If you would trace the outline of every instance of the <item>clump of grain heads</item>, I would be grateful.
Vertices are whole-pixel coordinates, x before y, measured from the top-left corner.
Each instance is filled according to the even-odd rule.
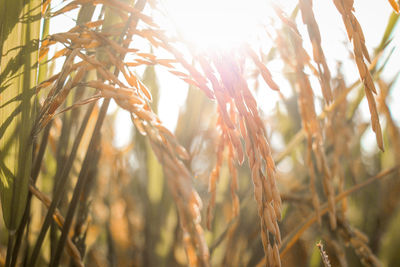
[[[212,266],[282,266],[308,265],[310,253],[303,249],[322,236],[332,253],[328,257],[321,244],[317,244],[324,265],[352,265],[355,259],[369,266],[381,266],[377,257],[383,235],[394,235],[389,231],[382,231],[391,219],[398,201],[400,184],[396,181],[380,186],[348,205],[346,201],[353,193],[384,176],[395,177],[396,166],[362,182],[381,167],[398,161],[396,157],[400,150],[400,132],[390,108],[392,84],[379,77],[386,63],[377,68],[376,63],[387,53],[382,53],[397,18],[392,18],[369,69],[365,61],[370,61],[361,27],[354,15],[353,0],[333,0],[344,21],[361,80],[346,86],[339,62],[337,72],[328,69],[329,55],[325,54],[319,24],[313,10],[313,0],[298,0],[291,16],[287,17],[280,8],[273,6],[279,19],[272,15],[259,37],[260,44],[245,40],[238,48],[197,50],[156,20],[166,14],[158,1],[150,0],[125,1],[115,0],[68,0],[52,9],[48,0],[42,4],[43,20],[78,10],[76,26],[67,31],[48,35],[45,27],[37,57],[41,67],[55,61],[61,62],[58,74],[46,67],[35,90],[39,98],[38,116],[32,120],[33,167],[29,189],[28,205],[17,233],[10,234],[5,258],[4,239],[0,240],[0,265],[15,266],[25,260],[25,265],[41,265],[50,257],[50,266],[93,264],[123,266]],[[179,118],[176,134],[167,129],[158,113],[159,93],[168,88],[168,83],[159,91],[156,78],[161,71],[185,82],[189,87],[189,96]],[[362,89],[355,99],[346,95],[359,84],[363,84],[378,145],[382,150],[383,142],[374,95],[376,91],[373,78],[381,90],[378,99],[379,109],[386,118],[384,134],[391,145],[383,158],[380,153],[363,151],[360,139],[370,123],[361,122],[356,115],[364,95]],[[128,114],[135,129],[129,144],[120,148],[116,147],[115,119],[121,109]],[[272,95],[281,97],[271,113],[263,114],[259,104]],[[348,214],[366,216],[365,225],[369,238],[350,224],[354,218]],[[373,217],[374,207],[368,202],[379,198],[379,216]],[[0,78],[9,77],[12,67],[0,68]],[[346,257],[345,248],[350,246],[358,257]],[[115,113],[108,111],[110,102],[119,106]],[[307,32],[299,31],[298,21],[306,26]],[[394,10],[399,10],[397,1],[389,1]],[[318,79],[320,88],[314,88],[313,78]],[[317,115],[318,101],[322,104],[322,112]],[[0,137],[8,125],[0,125]],[[48,59],[55,45],[58,50]],[[270,89],[265,97],[263,87]],[[317,90],[321,90],[323,96],[318,98]],[[43,249],[49,243],[50,253]],[[317,221],[320,227],[311,227]],[[203,211],[203,201],[208,207]],[[281,64],[284,71],[277,70]]]
[[[259,115],[257,104],[249,89],[242,72],[242,67],[239,63],[239,52],[229,52],[215,51],[210,54],[196,56],[204,74],[189,64],[178,50],[171,45],[167,38],[153,31],[155,38],[163,42],[158,44],[171,52],[178,61],[189,73],[191,77],[185,77],[185,73],[176,73],[187,81],[198,86],[210,99],[215,99],[218,105],[218,124],[220,132],[219,143],[217,150],[217,163],[209,178],[209,190],[211,197],[207,211],[207,226],[211,227],[212,214],[215,203],[216,186],[222,162],[224,147],[228,145],[228,164],[231,175],[231,190],[233,215],[237,216],[239,212],[239,200],[236,194],[238,186],[236,169],[234,167],[234,161],[241,165],[244,160],[245,152],[243,151],[241,138],[243,138],[245,145],[251,171],[261,224],[262,238],[265,252],[269,261],[273,266],[280,265],[278,249],[281,238],[277,222],[281,217],[281,202],[275,179],[275,166],[266,137],[265,127]],[[263,77],[269,86],[274,90],[279,90],[270,73],[249,47],[244,47],[243,54],[249,56],[260,70]],[[271,233],[274,238],[271,241],[267,233]]]
[[[187,160],[189,156],[185,149],[179,145],[173,134],[162,125],[158,117],[152,110],[149,104],[152,99],[150,92],[138,77],[132,72],[131,68],[141,65],[161,64],[170,68],[172,73],[174,68],[170,63],[175,61],[158,59],[151,54],[141,52],[137,49],[129,48],[129,42],[121,44],[114,40],[120,35],[121,30],[125,30],[130,37],[125,40],[132,40],[132,34],[137,34],[136,25],[137,19],[141,19],[149,25],[153,25],[151,19],[130,6],[114,1],[100,1],[92,4],[102,4],[119,9],[122,20],[127,18],[127,12],[136,16],[136,20],[127,20],[129,23],[113,25],[111,32],[97,30],[104,22],[100,21],[75,27],[68,32],[51,35],[42,43],[41,52],[41,59],[49,52],[49,46],[58,42],[67,47],[57,52],[53,59],[65,55],[66,59],[60,73],[55,75],[38,86],[38,91],[52,84],[52,87],[43,103],[33,134],[38,134],[53,117],[56,111],[65,100],[71,90],[78,85],[96,89],[96,93],[91,99],[96,100],[100,97],[113,100],[122,108],[130,112],[133,123],[140,133],[147,136],[157,157],[164,167],[168,180],[168,184],[179,211],[183,233],[183,239],[190,266],[209,266],[208,248],[205,242],[204,235],[201,225],[200,212],[202,205],[201,201],[191,183],[191,175],[181,160]],[[94,70],[98,79],[81,82],[88,70]],[[77,8],[79,1],[75,1],[58,11],[55,15],[63,13],[73,8]],[[127,53],[134,53],[137,57],[134,63],[125,63],[123,59]],[[88,53],[101,47],[103,53],[101,57],[97,57]],[[125,80],[120,79],[117,73],[121,73]],[[109,66],[114,66],[115,72],[111,72]],[[79,58],[79,63],[73,63]],[[143,35],[151,40],[152,37]],[[189,79],[185,75],[183,79]],[[82,101],[88,103],[87,99]]]
[[[199,60],[205,74],[212,84],[218,106],[220,117],[221,137],[226,139],[229,146],[229,161],[231,161],[233,155],[232,151],[235,151],[236,160],[240,165],[244,160],[244,154],[239,136],[243,138],[245,146],[245,150],[251,171],[251,175],[254,187],[254,194],[257,204],[261,227],[261,236],[268,263],[272,266],[280,266],[280,261],[278,247],[281,241],[280,231],[278,226],[277,221],[281,219],[281,199],[276,185],[275,166],[266,137],[266,131],[263,123],[259,115],[257,104],[249,89],[246,81],[243,76],[242,69],[239,59],[240,55],[233,52],[222,52],[213,54],[207,63],[204,56]],[[267,81],[274,89],[278,89],[276,85],[271,78],[269,73],[265,72],[267,75]],[[244,55],[248,55],[250,50],[250,56],[254,62],[255,54],[248,48],[243,51]],[[235,173],[231,176],[235,179]],[[235,184],[234,179],[231,184]],[[215,67],[214,71],[211,66]]]

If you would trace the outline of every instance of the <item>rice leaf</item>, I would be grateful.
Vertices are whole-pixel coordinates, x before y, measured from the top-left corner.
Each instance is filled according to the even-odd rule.
[[[40,0],[25,1],[21,0],[11,1],[1,0],[0,5],[4,11],[0,25],[1,31],[1,42],[0,89],[1,94],[0,103],[0,186],[1,202],[5,224],[9,230],[13,231],[17,229],[25,209],[27,198],[32,156],[32,146],[31,131],[34,114],[34,88],[37,79],[36,66],[38,55],[38,40],[40,32]]]

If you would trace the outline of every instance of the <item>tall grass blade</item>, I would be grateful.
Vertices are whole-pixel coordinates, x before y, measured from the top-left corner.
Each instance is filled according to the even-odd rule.
[[[2,207],[5,224],[12,234],[18,228],[26,206],[28,191],[28,184],[31,170],[32,158],[32,144],[31,131],[34,114],[34,89],[37,79],[37,70],[35,66],[38,58],[38,42],[40,31],[40,0],[25,1],[21,0],[12,1],[0,0],[1,9],[6,11],[1,20],[1,40],[0,90],[1,94],[0,103],[0,190]]]

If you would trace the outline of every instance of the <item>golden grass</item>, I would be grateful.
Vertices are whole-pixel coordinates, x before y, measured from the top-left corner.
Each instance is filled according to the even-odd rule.
[[[271,50],[294,76],[287,78],[293,90],[294,105],[299,126],[290,125],[291,131],[280,131],[278,126],[284,121],[266,120],[258,106],[259,101],[250,87],[249,69],[266,82],[271,94],[277,94],[290,111],[289,100],[284,98],[262,50],[258,51],[250,44],[245,44],[239,49],[196,54],[188,47],[186,52],[193,52],[190,59],[181,49],[187,45],[172,37],[143,10],[146,2],[141,0],[131,4],[126,1],[108,0],[74,0],[55,10],[48,7],[51,1],[43,1],[42,16],[57,16],[76,9],[82,14],[101,6],[105,11],[97,18],[89,18],[68,31],[50,35],[42,40],[37,58],[43,65],[63,57],[61,72],[49,74],[47,79],[36,86],[36,93],[41,96],[38,114],[33,120],[32,141],[43,135],[43,140],[34,151],[34,172],[29,189],[30,193],[48,208],[38,219],[45,218],[39,234],[34,233],[33,252],[25,252],[24,262],[35,264],[41,258],[46,232],[50,226],[50,267],[68,263],[61,256],[65,245],[74,265],[85,266],[85,258],[101,263],[99,250],[94,249],[86,254],[84,229],[90,229],[91,219],[106,237],[110,257],[117,255],[129,262],[114,246],[135,247],[135,254],[169,255],[162,259],[176,265],[210,266],[216,263],[227,266],[255,264],[280,267],[289,251],[315,221],[322,228],[314,229],[312,235],[323,233],[334,237],[326,243],[341,252],[347,243],[351,245],[362,263],[379,266],[379,260],[363,234],[350,224],[348,198],[354,192],[388,174],[394,174],[395,167],[346,190],[350,175],[368,177],[368,171],[355,169],[363,164],[359,140],[364,127],[348,112],[357,108],[359,103],[345,98],[353,87],[345,85],[340,67],[333,78],[321,42],[321,34],[313,10],[312,0],[299,0],[298,7],[308,35],[302,37],[294,17],[289,17],[277,6],[273,7],[280,24],[271,26],[274,46]],[[192,118],[212,125],[207,129],[212,147],[206,157],[209,164],[205,172],[209,192],[201,187],[202,179],[195,179],[193,167],[196,154],[183,145],[177,136],[165,127],[156,112],[157,92],[137,74],[138,67],[149,67],[160,66],[186,83],[194,90],[201,90],[206,100],[215,104],[215,110],[206,115],[214,119]],[[367,100],[378,147],[383,151],[384,145],[378,111],[385,116],[389,138],[393,145],[391,151],[400,152],[400,134],[387,102],[390,86],[378,77],[376,81],[381,91],[379,95],[370,71],[375,70],[377,59],[368,67],[366,61],[371,62],[362,29],[354,13],[353,0],[333,0],[343,20]],[[112,146],[112,131],[106,113],[110,99],[129,114],[136,133],[133,143],[120,151]],[[142,184],[147,185],[151,158],[157,158],[164,178],[169,193],[160,193],[158,203],[152,202]],[[21,239],[29,227],[29,196],[28,207],[16,235],[11,233],[6,262],[7,266],[18,263]],[[317,117],[315,91],[309,73],[318,79],[323,97],[323,112]],[[285,151],[277,155],[271,140],[271,131],[293,139],[285,142]],[[275,164],[291,155],[294,167],[291,174],[280,174]],[[162,231],[146,224],[154,224],[165,229],[157,244],[147,243],[155,232],[161,235]],[[134,38],[140,38],[153,48],[149,51],[135,45]],[[228,197],[218,202],[218,186],[223,187],[224,181]],[[319,244],[323,265],[331,266],[324,248]],[[137,265],[155,265],[156,259],[138,260],[134,258]],[[63,46],[47,60],[50,47],[58,43]],[[46,184],[54,174],[52,194],[44,185],[40,190],[40,182]],[[112,225],[120,225],[121,234],[113,239]],[[165,59],[152,51],[157,48],[165,50],[169,56]],[[331,261],[346,261],[346,257],[329,254]],[[240,200],[250,195],[255,199],[255,206]],[[155,12],[159,9],[156,1],[149,1],[149,8]],[[304,47],[304,42],[311,42],[312,58]],[[103,105],[92,113],[95,102],[101,99]],[[136,167],[132,167],[127,155],[133,155]],[[133,184],[139,188],[135,195],[129,187]],[[289,232],[292,217],[297,228]],[[252,248],[257,241],[263,253]],[[298,222],[300,217],[309,216],[305,223]],[[175,218],[176,230],[172,229],[171,217]],[[397,2],[389,1],[397,13]],[[135,236],[146,235],[146,243]],[[373,95],[378,95],[378,109]],[[46,150],[48,138],[52,149]],[[216,243],[210,246],[209,235]],[[93,234],[95,239],[100,240],[100,234]],[[174,208],[169,207],[168,200],[174,203]],[[98,211],[107,210],[106,217]],[[51,160],[41,163],[43,157]],[[323,217],[327,212],[329,223]],[[304,136],[307,143],[300,144]],[[208,207],[202,211],[204,201]],[[260,222],[256,228],[255,217]],[[123,236],[133,236],[130,241]],[[200,135],[197,128],[191,130]],[[216,251],[223,246],[224,252]],[[80,110],[88,112],[83,116]],[[288,208],[283,210],[286,201]]]

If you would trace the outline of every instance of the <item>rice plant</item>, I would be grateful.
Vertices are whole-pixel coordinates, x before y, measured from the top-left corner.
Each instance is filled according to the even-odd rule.
[[[172,23],[166,7],[168,0],[71,0],[59,2],[47,0],[0,0],[0,185],[2,216],[0,223],[0,266],[15,266],[395,266],[400,260],[396,249],[400,243],[396,225],[399,221],[399,166],[400,140],[399,123],[392,102],[398,92],[396,76],[389,80],[384,76],[395,48],[391,42],[398,18],[399,6],[395,0],[380,3],[393,9],[387,23],[385,31],[374,33],[382,38],[380,44],[372,51],[364,34],[366,30],[357,18],[354,0],[333,0],[331,12],[340,19],[347,38],[345,45],[350,59],[331,64],[323,38],[324,34],[312,0],[269,2],[267,21],[258,32],[257,40],[241,38],[239,43],[201,49],[181,31],[182,25]],[[171,86],[161,75],[186,85],[187,95],[174,128],[162,122],[161,100]],[[56,18],[64,16],[75,22],[67,31],[50,30]],[[133,133],[121,146],[116,143],[121,125]],[[268,114],[262,110],[262,95],[276,99]],[[234,19],[239,21],[237,28],[248,19],[240,9],[246,5],[243,0]],[[366,148],[363,141],[367,135],[374,135],[374,150]],[[168,109],[178,105],[178,95],[169,95]],[[344,71],[353,67],[356,75],[350,78]],[[274,68],[274,61],[282,66],[279,74]],[[227,11],[235,1],[225,3]],[[129,116],[121,121],[121,113]]]

